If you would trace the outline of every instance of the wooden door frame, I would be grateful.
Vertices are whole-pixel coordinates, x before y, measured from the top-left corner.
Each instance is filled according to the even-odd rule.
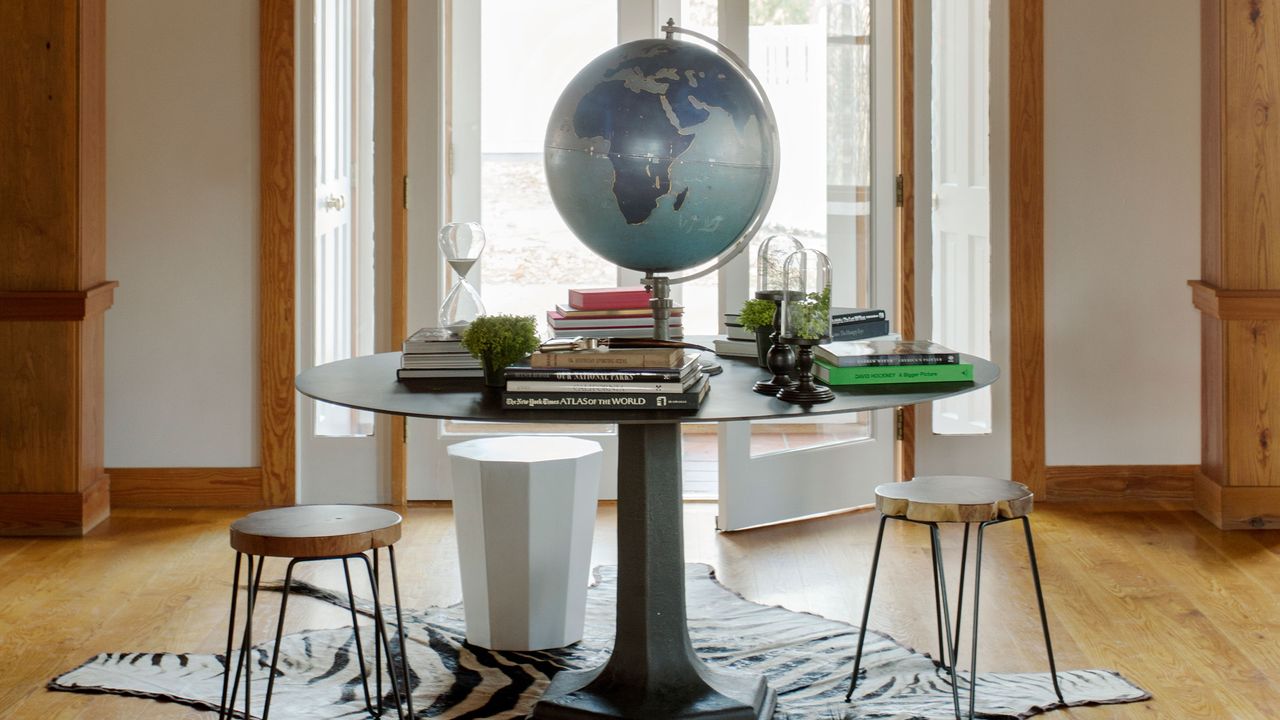
[[[916,143],[915,128],[915,91],[914,0],[896,0],[894,6],[896,61],[894,94],[897,114],[896,145],[895,150],[898,176],[902,178],[902,194],[897,210],[895,251],[898,274],[895,302],[898,331],[905,338],[915,337],[915,187],[914,168]],[[901,483],[914,477],[916,415],[914,407],[908,406],[898,409],[898,429],[895,447],[895,479]]]
[[[265,505],[290,505],[296,503],[296,335],[295,318],[297,221],[296,216],[296,67],[295,0],[259,0],[260,63],[260,215],[259,328],[261,499]]]
[[[1042,498],[1046,495],[1044,388],[1044,188],[1043,0],[1009,0],[1009,61],[1010,305],[1010,366],[1007,370],[1011,391],[1011,465],[1013,477],[1026,484]],[[896,12],[899,67],[897,75],[898,139],[897,153],[903,188],[898,227],[897,248],[899,279],[897,306],[899,330],[905,337],[915,337],[915,182],[913,170],[916,152],[915,113],[914,1],[899,0]],[[903,408],[898,453],[898,480],[907,480],[914,476],[915,446],[915,408]]]

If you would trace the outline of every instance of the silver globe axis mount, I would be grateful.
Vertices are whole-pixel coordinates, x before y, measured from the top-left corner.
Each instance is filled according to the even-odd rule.
[[[730,248],[708,266],[684,276],[672,277],[649,274],[641,280],[651,296],[649,302],[654,320],[654,339],[662,341],[670,341],[669,321],[674,304],[670,297],[670,285],[688,282],[703,277],[722,268],[742,253],[759,230],[771,205],[777,186],[780,168],[780,157],[775,153],[770,179],[765,197],[752,221]],[[696,31],[676,26],[672,17],[660,29],[666,40],[673,40],[676,33],[686,34],[708,43],[740,69],[758,95],[766,112],[765,124],[775,149],[780,146],[775,113],[762,85],[746,63],[737,54],[715,39]],[[722,372],[719,364],[704,356],[699,361],[705,374],[715,374]]]

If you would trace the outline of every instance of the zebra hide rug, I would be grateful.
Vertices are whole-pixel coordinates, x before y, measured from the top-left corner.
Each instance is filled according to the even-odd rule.
[[[687,565],[687,600],[691,636],[701,658],[716,666],[765,675],[778,694],[776,720],[933,719],[954,718],[948,677],[933,660],[874,630],[867,635],[863,664],[866,671],[852,703],[844,703],[857,637],[857,627],[810,614],[751,603],[718,583],[709,565]],[[568,649],[534,652],[495,652],[465,643],[462,605],[407,612],[405,618],[417,717],[462,720],[523,718],[558,670],[594,666],[606,658],[613,636],[616,567],[601,567],[589,592],[585,639]],[[367,718],[359,676],[354,667],[353,634],[349,628],[300,632],[284,638],[272,705],[271,718]],[[222,655],[158,652],[103,653],[50,682],[53,690],[119,694],[172,701],[207,709],[219,704],[224,666]],[[979,676],[977,709],[986,718],[1025,718],[1058,706],[1048,673],[984,673]],[[1126,703],[1150,698],[1147,693],[1111,670],[1062,671],[1058,678],[1069,705]],[[271,644],[256,647],[253,688],[255,714],[261,705]],[[297,593],[345,607],[345,597],[310,586],[297,587]],[[967,706],[967,680],[961,680],[961,700]],[[371,644],[371,631],[361,631],[365,643]],[[360,611],[371,616],[370,607],[361,601]]]

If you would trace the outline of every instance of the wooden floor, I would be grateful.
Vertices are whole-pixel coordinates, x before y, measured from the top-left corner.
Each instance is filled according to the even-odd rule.
[[[1154,693],[1148,703],[1054,712],[1048,718],[1211,718],[1215,720],[1280,717],[1280,532],[1219,532],[1190,512],[1103,513],[1083,508],[1043,506],[1034,514],[1039,554],[1059,668],[1113,667]],[[126,698],[47,692],[43,686],[53,676],[102,651],[141,650],[221,651],[232,562],[226,527],[239,511],[117,510],[108,524],[83,539],[0,539],[0,718],[156,718],[209,717],[179,706]],[[690,504],[686,513],[687,559],[712,564],[724,584],[753,600],[851,621],[859,615],[876,523],[874,513],[860,512],[733,534],[715,534],[713,504]],[[983,637],[979,663],[984,670],[1036,670],[1044,667],[1034,600],[1018,528],[1011,525],[991,530],[984,572]],[[934,641],[926,530],[891,522],[871,625],[916,648],[932,652]],[[461,598],[450,509],[426,506],[409,510],[400,550],[406,603],[454,603]],[[290,605],[291,628],[343,624],[345,617],[314,602]],[[600,510],[593,563],[614,562],[615,507]],[[314,565],[303,577],[336,584],[340,577]],[[275,606],[263,603],[264,621]]]

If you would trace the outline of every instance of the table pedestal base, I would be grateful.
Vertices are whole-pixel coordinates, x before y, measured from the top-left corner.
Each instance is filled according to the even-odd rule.
[[[680,426],[674,423],[619,426],[618,585],[616,639],[612,655],[603,666],[581,671],[559,673],[535,706],[531,718],[539,720],[589,720],[611,718],[635,720],[766,720],[772,717],[777,697],[762,677],[727,672],[707,667],[694,653],[686,624],[681,492]]]
[[[684,661],[689,676],[677,684],[640,688],[632,687],[626,679],[615,679],[607,666],[581,671],[561,672],[554,680],[536,707],[532,717],[553,720],[580,720],[612,718],[638,720],[674,719],[765,720],[772,717],[777,697],[762,677],[726,672],[710,668],[694,658]]]

